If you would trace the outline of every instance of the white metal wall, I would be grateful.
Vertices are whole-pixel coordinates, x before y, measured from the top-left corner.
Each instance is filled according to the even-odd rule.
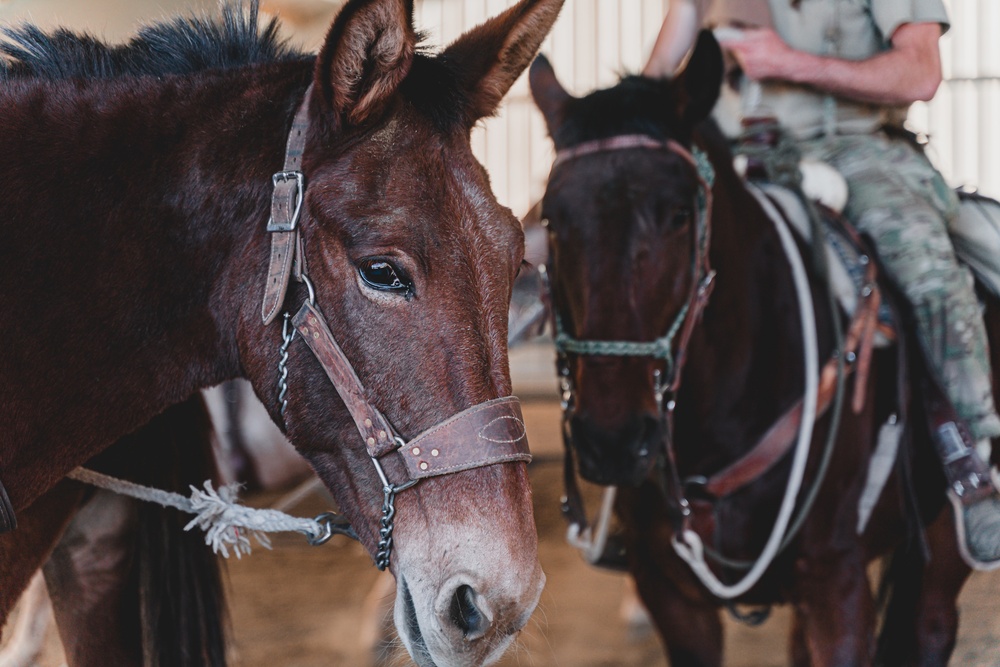
[[[1000,26],[1000,2],[996,0],[947,0],[952,26],[941,42],[945,81],[930,104],[916,104],[911,112],[911,125],[928,133],[931,139],[929,154],[952,184],[976,186],[991,196],[1000,197],[1000,40],[996,37]]]

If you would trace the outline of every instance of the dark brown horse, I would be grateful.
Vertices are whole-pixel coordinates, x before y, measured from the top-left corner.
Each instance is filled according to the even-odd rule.
[[[506,350],[507,306],[524,247],[518,222],[495,199],[469,144],[469,131],[479,118],[492,113],[558,15],[561,0],[525,0],[433,56],[418,48],[410,0],[353,0],[340,12],[317,59],[292,53],[276,42],[274,25],[262,30],[233,10],[223,26],[185,20],[149,29],[128,46],[114,47],[64,33],[18,32],[7,47],[0,101],[0,197],[5,239],[0,264],[6,286],[0,296],[9,353],[0,355],[0,477],[20,526],[0,539],[0,622],[59,538],[82,492],[63,476],[198,389],[238,375],[247,377],[271,414],[330,489],[370,553],[388,562],[399,583],[395,618],[403,641],[420,665],[472,665],[495,660],[527,620],[543,587],[523,453],[451,474],[423,478],[389,502],[398,486],[438,463],[393,446],[458,413],[466,430],[470,406],[490,414],[517,408],[513,401],[486,403],[511,392]],[[488,442],[486,425],[455,447],[523,447],[523,437]],[[304,303],[295,338],[284,337],[280,310],[294,313]],[[514,413],[501,420],[505,435],[517,422]],[[281,291],[290,272],[300,279]],[[289,355],[279,374],[283,343]]]
[[[734,588],[768,546],[796,457],[789,453],[725,492],[706,485],[743,458],[803,396],[804,337],[799,312],[805,312],[779,232],[733,167],[728,143],[709,119],[722,80],[722,56],[712,37],[703,34],[685,71],[671,82],[627,76],[616,86],[575,99],[562,88],[548,62],[539,57],[531,71],[532,92],[546,120],[558,154],[542,204],[549,231],[551,299],[564,351],[568,453],[576,458],[579,475],[597,484],[619,486],[614,512],[623,525],[626,561],[674,665],[720,666],[723,648],[719,609],[725,596],[749,604],[790,603],[796,612],[789,661],[795,665],[868,665],[878,652],[885,665],[944,665],[950,657],[957,628],[955,598],[969,571],[958,555],[950,516],[943,510],[943,477],[929,450],[921,409],[907,411],[913,443],[904,447],[868,524],[858,536],[858,507],[880,426],[906,401],[897,400],[894,352],[878,353],[863,388],[867,397],[858,413],[844,407],[828,469],[801,529],[746,592],[714,585],[711,593],[675,549],[696,542],[679,531],[692,530],[705,547],[711,575]],[[876,643],[877,606],[866,576],[867,563],[896,549],[890,579],[894,587],[880,642]],[[805,463],[799,505],[816,481],[831,417],[819,418]],[[830,358],[834,345],[831,310],[816,307],[817,366]],[[825,305],[825,289],[812,268],[806,265],[802,293]],[[918,511],[903,491],[908,481],[925,501]],[[848,406],[858,387],[851,381],[846,394]]]

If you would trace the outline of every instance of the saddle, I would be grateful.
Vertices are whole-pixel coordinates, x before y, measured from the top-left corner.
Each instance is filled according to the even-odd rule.
[[[971,270],[979,286],[995,297],[1000,298],[1000,201],[960,188],[956,190],[960,201],[959,215],[949,222],[948,231],[959,261]],[[835,224],[828,218],[824,218],[823,230],[830,284],[845,313],[850,316],[855,311],[865,272],[864,255],[847,223]],[[803,194],[840,216],[847,201],[847,183],[837,171],[824,163],[804,159],[800,164]],[[791,190],[775,184],[763,182],[758,184],[781,210],[785,217],[806,241],[812,242],[808,213],[800,197]],[[879,312],[879,329],[876,344],[885,345],[895,339],[892,320],[887,304],[883,304]]]
[[[972,454],[971,445],[974,441],[961,423],[932,373],[925,369],[917,373],[935,447],[944,466],[945,477],[963,502],[971,501],[988,491],[989,470]],[[959,216],[949,224],[949,232],[959,260],[971,269],[979,287],[996,298],[1000,296],[1000,202],[975,193],[958,190],[961,205]],[[827,267],[827,280],[842,309],[854,323],[865,318],[864,309],[874,307],[858,299],[873,282],[870,277],[873,261],[865,251],[863,242],[849,224],[838,216],[840,210],[828,210],[831,215],[819,216]],[[861,497],[857,530],[862,532],[887,480],[898,454],[902,425],[892,420],[883,426],[875,451],[870,462],[866,487]],[[810,223],[809,212],[798,194],[786,188],[766,182],[756,182],[756,186],[807,242],[812,243],[814,225]],[[874,336],[856,341],[862,348],[856,351],[850,347],[852,336],[848,331],[846,353],[866,359],[871,353],[864,345],[885,346],[901,339],[897,316],[890,310],[889,303],[881,300],[875,310],[877,321]],[[805,196],[821,204],[836,200],[847,184],[830,186],[831,178],[843,180],[831,167],[823,175],[824,192],[815,190],[816,181],[803,170],[802,189]],[[855,411],[862,404],[856,391],[863,388],[867,364],[857,364],[856,371]],[[901,345],[900,364],[912,364],[914,360],[906,358]],[[906,389],[900,386],[900,397]]]

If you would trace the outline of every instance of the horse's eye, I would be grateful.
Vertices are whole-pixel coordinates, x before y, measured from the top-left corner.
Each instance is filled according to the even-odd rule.
[[[360,276],[367,285],[377,290],[407,292],[412,288],[404,273],[387,261],[381,259],[369,258],[361,261],[358,267]]]
[[[686,225],[692,218],[692,210],[687,207],[674,210],[671,220],[671,227],[676,228]]]

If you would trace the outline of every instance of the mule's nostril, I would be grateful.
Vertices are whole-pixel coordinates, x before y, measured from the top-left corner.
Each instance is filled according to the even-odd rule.
[[[475,604],[475,591],[469,585],[461,585],[456,590],[452,598],[450,609],[451,620],[462,632],[465,637],[471,639],[483,635],[487,628],[489,621]]]

